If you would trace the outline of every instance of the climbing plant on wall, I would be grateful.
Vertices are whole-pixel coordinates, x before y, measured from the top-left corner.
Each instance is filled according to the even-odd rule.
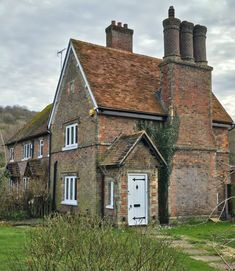
[[[178,138],[179,124],[179,119],[177,115],[172,117],[169,117],[165,123],[160,123],[155,121],[141,120],[137,122],[137,128],[140,130],[145,130],[146,132],[151,138],[161,153],[168,165],[160,167],[159,172],[159,181],[160,179],[159,186],[159,218],[161,223],[168,223],[168,192],[169,180],[172,169],[172,164],[173,156],[175,152],[175,144]]]

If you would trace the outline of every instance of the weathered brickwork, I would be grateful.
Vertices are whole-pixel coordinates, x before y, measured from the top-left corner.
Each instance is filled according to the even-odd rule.
[[[19,167],[20,173],[20,177],[18,181],[21,187],[23,178],[25,175],[25,170],[27,163],[30,159],[40,159],[45,160],[48,164],[49,150],[49,135],[43,135],[41,136],[36,136],[30,140],[26,140],[21,142],[17,142],[11,145],[8,145],[7,150],[8,163],[17,162]],[[23,145],[27,143],[31,143],[33,146],[32,156],[28,159],[24,159],[23,154]],[[39,146],[41,138],[44,141],[43,152],[42,156],[38,157],[39,155]],[[14,160],[10,160],[10,148],[14,148]]]
[[[212,115],[211,68],[207,66],[201,66],[197,64],[190,64],[180,60],[176,61],[175,60],[167,62],[161,66],[162,76],[162,97],[165,104],[173,113],[179,117],[179,136],[176,145],[177,150],[173,158],[173,167],[169,187],[169,214],[171,218],[204,215],[209,215],[218,202],[225,198],[225,179],[229,182],[228,165],[228,134],[227,129],[221,128],[212,128]]]
[[[235,129],[232,129],[229,133],[229,141],[231,153],[230,154],[230,163],[233,165],[235,165]]]
[[[147,174],[148,178],[148,215],[149,221],[154,222],[158,222],[158,171],[159,163],[156,158],[151,155],[149,151],[141,141],[135,148],[126,161],[124,165],[120,168],[106,168],[105,181],[105,202],[104,206],[107,206],[108,183],[111,179],[114,181],[114,209],[105,208],[104,211],[105,215],[111,217],[114,221],[120,225],[127,225],[128,221],[128,173],[143,173]]]
[[[78,206],[77,210],[83,212],[87,211],[93,213],[97,212],[100,208],[96,195],[97,191],[96,170],[97,158],[96,160],[97,138],[97,121],[96,116],[93,117],[89,115],[89,111],[93,106],[88,93],[87,89],[79,71],[76,65],[76,61],[72,52],[68,61],[68,65],[62,84],[62,90],[54,122],[51,128],[52,133],[51,158],[51,191],[53,187],[54,174],[53,170],[54,164],[57,160],[58,165],[56,182],[56,198],[57,208],[63,210],[71,208],[67,206],[61,206],[63,186],[62,188],[63,178],[65,176],[76,174],[78,178],[77,185],[78,185],[77,190]],[[78,124],[78,148],[76,149],[63,151],[62,149],[65,145],[65,129],[66,125],[76,123]],[[74,80],[74,91],[70,92],[70,82]]]

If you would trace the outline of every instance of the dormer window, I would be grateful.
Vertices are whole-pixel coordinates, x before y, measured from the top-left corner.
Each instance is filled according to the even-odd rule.
[[[32,157],[32,143],[25,143],[23,146],[23,160],[26,160]]]
[[[74,149],[78,147],[77,133],[77,129],[78,125],[76,122],[75,124],[71,124],[65,127],[65,147],[64,145],[63,150],[67,150]]]
[[[9,156],[10,160],[9,158],[10,162],[14,161],[14,149],[12,146],[9,150],[9,154],[10,158]]]
[[[39,141],[39,149],[38,158],[42,158],[43,157],[43,153],[44,141],[45,140],[41,139]]]

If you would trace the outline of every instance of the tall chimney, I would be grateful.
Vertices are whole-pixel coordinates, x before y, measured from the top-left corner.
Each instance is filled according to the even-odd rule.
[[[179,57],[180,55],[180,45],[179,40],[180,20],[176,18],[175,17],[174,7],[172,6],[171,5],[168,11],[168,18],[163,21],[164,33],[164,57],[169,57],[174,56]]]
[[[193,34],[194,53],[195,62],[198,62],[202,64],[207,64],[206,51],[206,35],[207,29],[205,26],[197,25],[194,27]]]
[[[184,60],[193,60],[193,30],[194,26],[193,23],[187,22],[188,21],[184,21],[181,23],[180,30],[180,50],[181,58]]]
[[[115,21],[112,21],[110,26],[109,26],[105,29],[106,35],[106,46],[109,47],[123,50],[132,52],[133,50],[133,32],[135,32],[131,29],[129,29],[127,24],[124,24],[123,27],[121,22],[116,23]]]

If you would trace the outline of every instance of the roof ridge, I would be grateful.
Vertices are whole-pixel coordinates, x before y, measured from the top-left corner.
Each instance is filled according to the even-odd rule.
[[[160,60],[158,61],[162,62],[162,59],[157,57],[147,55],[133,52],[128,51],[120,49],[110,47],[106,47],[108,46],[93,43],[80,40],[72,38],[70,40],[73,42],[78,42],[89,45],[98,47],[109,50],[116,51],[121,53],[133,55],[137,56],[150,58],[156,60]]]

